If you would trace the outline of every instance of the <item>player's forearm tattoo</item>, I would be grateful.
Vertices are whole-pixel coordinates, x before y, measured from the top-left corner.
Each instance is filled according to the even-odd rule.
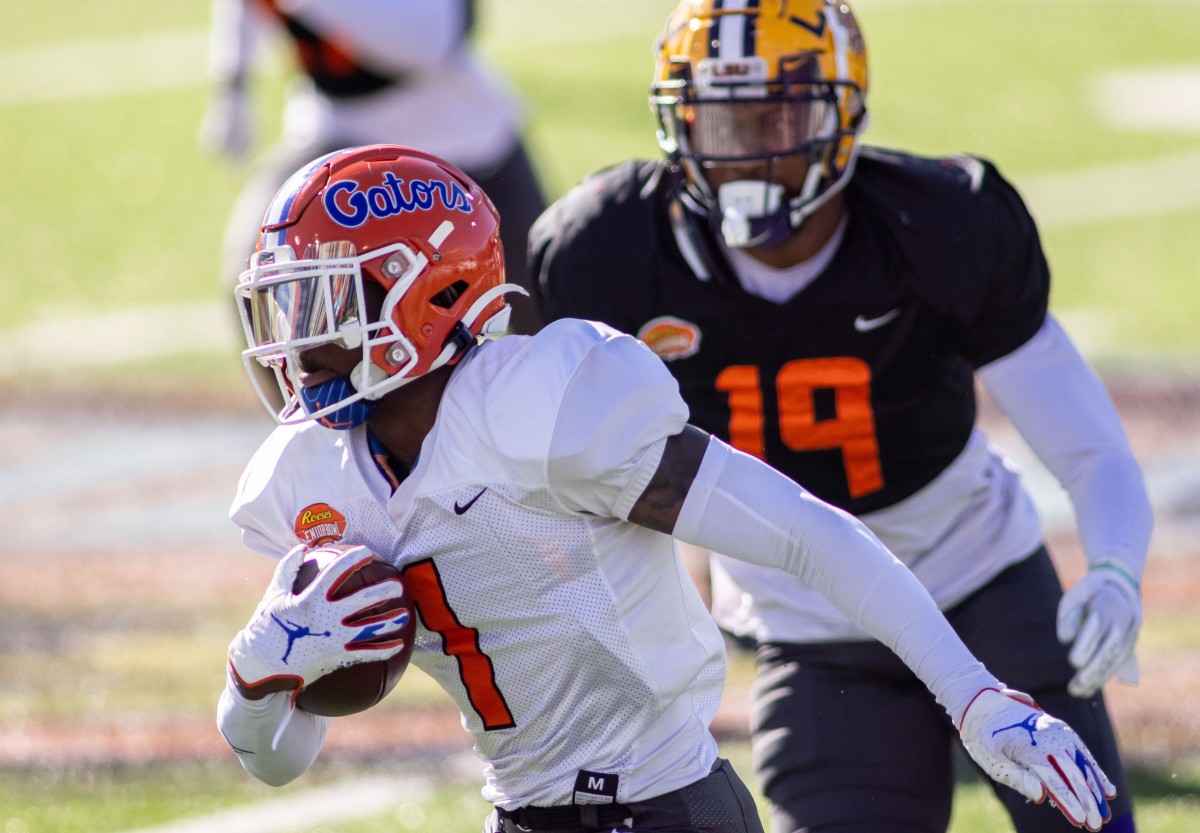
[[[699,429],[689,425],[680,433],[668,439],[659,465],[653,477],[631,511],[629,520],[640,525],[662,532],[669,533],[673,530],[681,508],[697,472],[708,444],[708,435]]]

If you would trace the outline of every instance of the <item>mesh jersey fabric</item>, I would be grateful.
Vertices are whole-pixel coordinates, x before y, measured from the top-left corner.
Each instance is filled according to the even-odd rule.
[[[474,350],[454,372],[416,467],[392,496],[370,458],[364,429],[338,433],[313,425],[277,429],[249,462],[230,512],[249,546],[277,557],[297,543],[296,520],[309,506],[329,507],[344,519],[343,542],[364,544],[403,568],[421,621],[412,660],[455,698],[485,769],[484,799],[501,807],[569,804],[579,770],[617,775],[619,803],[659,795],[704,778],[717,754],[708,726],[719,702],[725,667],[723,642],[667,536],[621,521],[657,466],[665,438],[683,429],[688,413],[668,372],[641,343],[601,325],[564,320],[531,337],[508,336]]]

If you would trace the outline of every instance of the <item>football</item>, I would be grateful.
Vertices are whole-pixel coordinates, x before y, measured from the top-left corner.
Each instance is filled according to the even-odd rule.
[[[327,716],[342,716],[361,712],[377,704],[395,687],[410,662],[417,619],[408,593],[405,589],[396,602],[370,610],[373,619],[384,612],[392,617],[378,631],[391,639],[398,636],[404,640],[404,648],[387,660],[365,661],[337,669],[310,682],[298,693],[296,706],[310,713]],[[401,581],[401,571],[376,556],[351,573],[331,594],[334,600],[343,598],[364,587],[392,580]],[[331,547],[314,550],[302,564],[292,587],[292,593],[299,593],[315,579],[322,565],[322,556],[336,555],[340,550]]]

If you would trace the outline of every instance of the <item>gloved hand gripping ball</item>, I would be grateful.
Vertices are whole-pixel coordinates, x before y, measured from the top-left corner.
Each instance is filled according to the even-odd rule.
[[[333,716],[356,713],[378,703],[397,684],[411,657],[416,624],[411,601],[404,587],[399,570],[360,546],[331,545],[308,551],[298,546],[279,563],[268,590],[252,618],[230,645],[229,660],[235,682],[242,695],[254,699],[279,691],[292,691],[296,706],[312,713]]]

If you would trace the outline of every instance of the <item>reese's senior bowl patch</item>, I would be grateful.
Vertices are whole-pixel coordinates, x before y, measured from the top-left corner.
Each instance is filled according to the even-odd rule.
[[[637,338],[645,343],[657,356],[666,361],[690,357],[698,352],[701,340],[701,334],[698,326],[690,322],[670,316],[661,316],[648,321],[637,333]]]
[[[316,503],[302,509],[295,519],[294,530],[298,538],[309,548],[324,546],[341,540],[346,530],[346,518],[332,507],[324,503]]]

